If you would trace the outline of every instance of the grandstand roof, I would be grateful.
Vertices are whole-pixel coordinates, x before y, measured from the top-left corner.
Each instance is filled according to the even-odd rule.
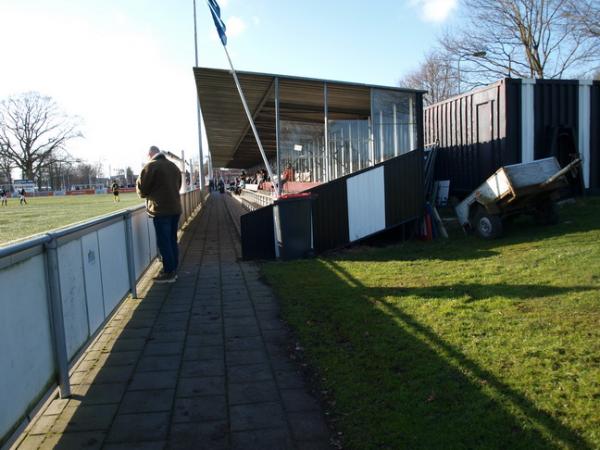
[[[366,119],[371,113],[371,88],[408,92],[425,92],[419,90],[280,75],[237,71],[238,76],[250,110],[253,114],[261,141],[269,159],[276,157],[274,84],[275,78],[279,79],[280,114],[281,120],[324,123],[324,83],[327,83],[328,95],[328,115],[330,120]],[[261,163],[261,157],[232,76],[230,70],[196,67],[194,71],[195,79],[210,150],[214,167],[248,168]]]

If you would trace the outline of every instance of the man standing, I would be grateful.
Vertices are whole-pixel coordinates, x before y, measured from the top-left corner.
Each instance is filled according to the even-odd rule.
[[[154,280],[158,283],[172,283],[176,281],[177,277],[176,273],[179,256],[177,240],[177,233],[179,218],[182,211],[179,193],[182,181],[181,173],[178,167],[166,158],[156,146],[151,146],[148,152],[149,161],[142,170],[136,184],[136,190],[139,196],[146,199],[146,207],[148,215],[153,218],[158,248],[162,258],[163,270]]]

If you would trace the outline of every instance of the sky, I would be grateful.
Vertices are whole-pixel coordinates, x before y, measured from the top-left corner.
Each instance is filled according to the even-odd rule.
[[[183,150],[187,159],[198,157],[198,130],[196,110],[196,93],[192,70],[195,64],[194,43],[193,0],[0,0],[0,99],[25,92],[36,91],[52,97],[67,113],[80,119],[83,138],[69,141],[67,150],[74,156],[94,164],[101,162],[105,177],[129,166],[138,174],[150,144],[179,155]],[[400,77],[418,66],[425,52],[434,46],[437,36],[458,17],[458,0],[233,0],[219,0],[222,16],[227,25],[228,49],[236,69],[382,85],[396,86]],[[206,1],[196,0],[197,22],[198,65],[202,67],[228,68],[227,60],[214,28]]]

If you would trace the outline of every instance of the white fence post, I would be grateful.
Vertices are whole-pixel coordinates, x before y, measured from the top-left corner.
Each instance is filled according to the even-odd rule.
[[[130,291],[132,298],[137,298],[137,285],[135,265],[135,258],[133,244],[133,235],[132,214],[129,210],[124,217],[125,222],[127,254]]]
[[[71,396],[68,368],[68,360],[62,301],[62,296],[60,286],[60,280],[58,256],[58,244],[56,238],[52,237],[51,241],[45,244],[47,263],[47,278],[49,286],[49,305],[52,319],[51,328],[56,363],[58,370],[58,379],[61,399]]]

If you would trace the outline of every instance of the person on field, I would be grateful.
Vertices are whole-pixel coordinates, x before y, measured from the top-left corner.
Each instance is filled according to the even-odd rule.
[[[20,191],[20,205],[27,204],[28,204],[26,198],[26,192],[24,188],[23,187]]]
[[[1,186],[0,189],[1,206],[8,206],[8,196],[7,192],[4,187],[5,186]]]
[[[120,202],[119,195],[119,186],[117,182],[115,181],[113,181],[111,188],[113,195],[113,201],[116,202]]]
[[[161,272],[154,280],[158,283],[172,283],[176,281],[179,256],[177,240],[177,232],[179,220],[182,211],[179,192],[182,182],[181,170],[173,163],[155,146],[151,146],[148,152],[149,161],[142,170],[136,182],[136,191],[140,197],[146,199],[146,208],[148,215],[152,217],[156,235],[157,244],[162,260],[163,268]]]

